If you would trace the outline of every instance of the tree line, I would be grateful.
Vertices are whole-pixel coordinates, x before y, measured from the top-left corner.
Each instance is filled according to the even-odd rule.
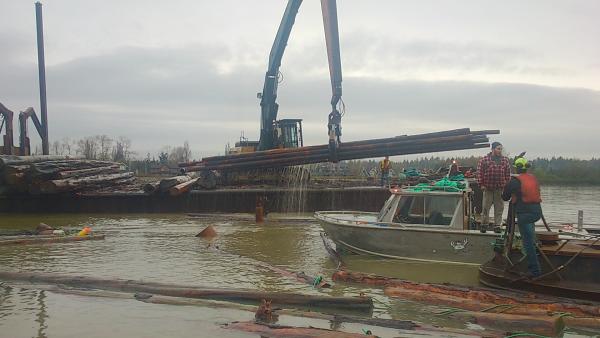
[[[163,146],[156,156],[147,153],[143,159],[140,159],[137,152],[132,149],[132,140],[124,136],[113,137],[103,134],[83,137],[78,139],[67,137],[53,142],[50,146],[50,153],[54,155],[79,156],[92,160],[98,160],[119,162],[127,164],[135,162],[148,162],[175,165],[182,162],[188,162],[192,160],[192,152],[187,140],[180,146]],[[32,155],[38,155],[42,154],[40,145],[36,145]]]

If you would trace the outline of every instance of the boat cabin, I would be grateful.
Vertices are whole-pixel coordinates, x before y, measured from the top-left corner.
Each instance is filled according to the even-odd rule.
[[[379,213],[377,220],[381,223],[388,223],[392,226],[396,223],[406,226],[414,225],[469,230],[469,225],[471,205],[470,201],[471,191],[469,188],[456,191],[452,191],[416,189],[412,187],[407,188],[395,188],[390,190],[392,194]]]

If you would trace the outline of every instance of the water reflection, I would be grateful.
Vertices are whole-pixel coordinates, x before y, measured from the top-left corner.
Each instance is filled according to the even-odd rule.
[[[47,338],[45,331],[47,327],[46,319],[48,318],[45,301],[46,297],[46,291],[43,290],[38,292],[37,301],[39,308],[35,321],[39,324],[39,328],[37,332],[37,338]]]

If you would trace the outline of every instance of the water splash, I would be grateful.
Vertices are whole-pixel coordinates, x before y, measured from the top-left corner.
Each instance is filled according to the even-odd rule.
[[[309,184],[311,171],[315,165],[310,163],[309,165],[295,166],[286,168],[282,176],[282,186],[287,190],[283,195],[283,201],[281,210],[285,213],[291,213],[300,214],[305,212],[307,200],[307,191]]]

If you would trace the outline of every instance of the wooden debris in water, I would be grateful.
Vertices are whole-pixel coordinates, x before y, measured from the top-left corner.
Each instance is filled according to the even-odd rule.
[[[520,306],[526,307],[530,310],[535,309],[546,311],[570,313],[580,316],[600,316],[600,304],[547,296],[542,296],[529,292],[518,292],[485,288],[481,287],[470,287],[447,284],[421,283],[375,275],[369,275],[355,272],[343,271],[338,271],[333,274],[332,279],[339,282],[340,281],[373,285],[382,286],[386,287],[386,294],[391,295],[397,294],[408,295],[407,292],[416,291],[425,292],[433,303],[438,295],[443,295],[474,301],[492,304],[516,304]]]
[[[318,337],[327,338],[353,338],[376,337],[373,335],[369,335],[336,331],[325,329],[306,327],[297,327],[277,325],[268,325],[251,322],[235,322],[233,323],[227,324],[223,327],[230,329],[258,334],[262,337],[278,337],[283,338],[287,337],[300,338]]]
[[[450,337],[504,337],[502,333],[496,331],[484,330],[473,331],[469,330],[432,326],[408,320],[372,318],[339,314],[328,314],[312,311],[308,312],[294,309],[279,309],[277,314],[311,319],[324,320],[334,323],[357,323],[367,325],[375,330],[375,327],[396,329],[409,336],[416,335],[423,337],[437,337],[441,336]],[[93,297],[102,297],[122,299],[134,299],[145,303],[156,304],[176,305],[234,309],[242,311],[255,312],[256,306],[242,304],[223,301],[206,300],[146,294],[84,289],[66,288],[59,285],[43,285],[19,284],[20,288],[45,290],[57,293]]]
[[[66,285],[76,287],[93,288],[111,291],[119,291],[154,294],[176,297],[219,300],[237,302],[250,302],[256,304],[260,303],[263,299],[271,299],[274,305],[295,307],[333,309],[337,311],[371,312],[373,308],[373,300],[369,297],[339,297],[315,295],[309,295],[285,292],[271,292],[251,290],[215,288],[202,288],[195,286],[146,282],[118,279],[107,279],[90,277],[28,272],[0,272],[0,280],[24,281],[31,283],[45,283]]]
[[[565,326],[561,316],[557,315],[539,315],[535,316],[529,315],[520,315],[497,313],[478,312],[466,311],[453,311],[446,316],[448,317],[480,325],[487,328],[509,332],[524,332],[553,337],[561,334]]]
[[[99,235],[77,236],[60,236],[56,235],[40,236],[33,235],[31,236],[20,236],[16,238],[4,238],[0,239],[0,246],[9,245],[22,245],[39,244],[60,243],[80,241],[93,240],[104,240],[106,235]]]
[[[345,265],[343,261],[341,256],[337,250],[333,248],[330,241],[326,236],[324,232],[321,232],[320,235],[325,248],[328,254],[332,261],[336,264],[337,268],[338,269],[342,269]]]

